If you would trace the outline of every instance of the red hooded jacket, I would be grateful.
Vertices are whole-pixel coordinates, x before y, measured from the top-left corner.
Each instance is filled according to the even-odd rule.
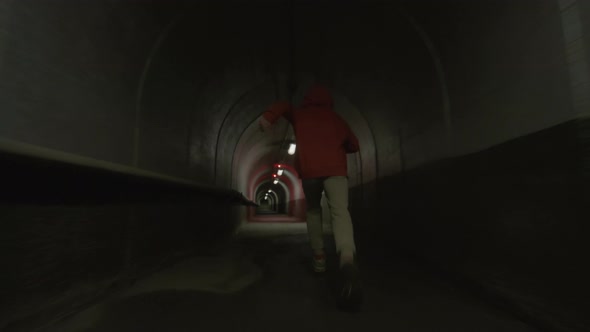
[[[301,179],[335,176],[347,176],[347,153],[354,153],[359,151],[359,145],[358,140],[347,124],[333,109],[333,100],[329,91],[321,86],[315,86],[308,91],[300,108],[295,109],[287,102],[276,102],[262,116],[273,125],[282,115],[290,122],[294,129],[297,147],[295,157],[295,167]]]

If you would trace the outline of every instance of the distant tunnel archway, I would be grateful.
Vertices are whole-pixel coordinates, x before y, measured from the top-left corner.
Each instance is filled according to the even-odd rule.
[[[256,198],[259,205],[255,211],[255,215],[282,214],[288,214],[288,193],[285,189],[285,185],[275,185],[271,182],[264,182],[256,189]]]

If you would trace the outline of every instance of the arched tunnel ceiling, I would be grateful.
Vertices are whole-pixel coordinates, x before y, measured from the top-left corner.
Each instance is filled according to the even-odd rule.
[[[306,86],[313,80],[326,84],[337,96],[339,108],[368,146],[350,163],[358,167],[360,182],[371,182],[368,170],[373,169],[380,188],[372,206],[360,208],[358,190],[351,190],[351,211],[362,216],[358,233],[370,242],[414,250],[445,266],[460,269],[491,287],[522,301],[525,311],[556,318],[556,322],[581,321],[587,326],[587,273],[582,269],[588,241],[581,225],[587,225],[585,177],[575,175],[589,165],[567,147],[587,147],[588,89],[588,62],[590,2],[579,0],[516,0],[300,1],[140,1],[0,0],[0,143],[19,143],[21,148],[42,147],[88,158],[91,164],[121,164],[208,184],[247,187],[250,171],[273,163],[274,136],[254,136],[256,117],[276,98],[299,100]],[[210,236],[216,227],[229,227],[234,217],[224,203],[205,197],[184,209],[160,207],[90,204],[72,207],[23,206],[6,214],[8,247],[30,249],[12,260],[26,263],[32,254],[43,261],[39,268],[55,271],[76,259],[114,263],[96,273],[111,281],[139,257],[144,263],[156,256],[142,244],[156,241],[175,242],[172,232],[192,244]],[[72,270],[65,279],[52,272],[47,285],[60,294],[67,285],[79,284],[81,274]],[[6,312],[14,322],[47,315],[38,312],[31,316],[9,302]],[[26,289],[14,288],[15,299],[23,292],[45,294],[45,285],[23,278]],[[465,158],[454,158],[445,166],[427,164],[442,158],[480,151]],[[420,166],[429,166],[398,178],[391,175]],[[35,253],[54,249],[51,261]],[[36,270],[23,269],[27,276],[44,275]],[[247,170],[238,178],[231,165]],[[297,90],[288,90],[291,73]],[[75,303],[80,293],[67,291]],[[49,233],[66,240],[50,241]],[[121,257],[131,258],[130,264],[121,264]],[[50,297],[45,304],[62,302]],[[31,303],[22,302],[22,308],[32,308]],[[23,243],[13,245],[22,234]]]
[[[340,4],[294,1],[288,7],[289,2],[265,2],[223,7],[202,6],[197,10],[188,10],[171,31],[154,58],[147,78],[144,107],[141,111],[141,135],[140,164],[164,172],[174,172],[202,181],[226,187],[235,183],[231,167],[238,142],[271,101],[291,96],[295,102],[300,99],[305,87],[314,81],[326,84],[359,113],[354,114],[343,108],[339,108],[354,127],[365,121],[366,132],[357,132],[374,151],[361,153],[362,181],[370,183],[375,178],[392,175],[404,168],[412,168],[431,161],[484,148],[500,141],[515,137],[522,131],[531,131],[574,116],[573,112],[563,112],[557,120],[555,113],[548,113],[545,119],[511,127],[499,134],[482,121],[465,121],[473,117],[460,91],[447,90],[448,66],[455,66],[448,50],[454,45],[448,30],[437,30],[453,13],[468,5],[460,1],[439,5],[440,12],[425,10],[426,6],[435,6],[433,1],[404,2],[405,10],[400,10],[399,2],[345,2]],[[488,113],[500,112],[509,117],[510,107],[502,104],[485,108]],[[470,22],[475,32],[486,22]],[[292,75],[296,91],[289,90],[288,79]],[[452,72],[469,76],[469,71],[462,68]],[[475,139],[472,134],[476,127],[482,133]],[[461,109],[451,111],[453,105],[461,105]],[[462,38],[473,38],[473,34],[465,33]],[[486,115],[494,121],[499,117]],[[454,14],[465,21],[465,16]],[[531,66],[522,62],[522,68]],[[417,13],[419,20],[412,19]]]
[[[239,141],[231,156],[233,167],[232,175],[235,188],[243,192],[248,192],[247,182],[254,176],[254,172],[264,166],[270,168],[276,163],[283,163],[293,166],[293,157],[286,155],[284,140],[291,137],[287,122],[282,120],[277,123],[277,126],[266,133],[260,133],[257,128],[257,123],[253,123],[240,136]],[[369,182],[374,180],[376,175],[375,164],[375,156],[373,134],[362,115],[354,106],[349,104],[346,100],[335,93],[335,99],[338,106],[337,111],[350,123],[353,130],[357,135],[362,146],[359,160],[355,160],[356,156],[352,155],[348,166],[350,175],[351,185],[356,186],[363,182]]]
[[[309,3],[295,2],[290,12],[284,3],[265,4],[247,8],[238,15],[230,8],[195,13],[189,12],[177,22],[155,55],[147,78],[141,112],[144,151],[139,156],[139,162],[165,172],[182,172],[189,177],[223,186],[241,186],[243,182],[232,170],[232,165],[242,169],[255,169],[261,162],[275,163],[272,145],[283,138],[277,135],[250,145],[239,141],[250,141],[255,133],[257,119],[270,103],[278,99],[290,99],[296,104],[300,102],[305,91],[313,82],[323,83],[335,93],[337,109],[349,123],[361,141],[361,157],[350,166],[358,177],[354,183],[373,182],[379,171],[393,173],[399,170],[399,145],[397,139],[399,123],[409,110],[401,106],[410,94],[429,105],[437,104],[436,89],[424,91],[430,98],[415,96],[425,81],[432,81],[428,52],[406,22],[400,20],[387,30],[382,29],[388,18],[382,17],[380,7],[370,6],[360,11],[357,7],[312,6],[315,10],[309,11]],[[346,19],[352,12],[356,15],[373,15],[378,18],[374,26]],[[423,108],[437,113],[436,107],[423,107],[414,105],[409,113],[413,116]],[[295,90],[290,90],[288,83],[290,75],[295,82]]]
[[[291,96],[298,102],[305,87],[314,80],[324,83],[352,107],[340,109],[354,127],[366,120],[366,136],[374,142],[372,155],[361,159],[363,181],[390,175],[449,155],[471,152],[575,117],[574,111],[552,112],[567,95],[568,75],[561,72],[563,61],[562,36],[559,19],[539,25],[556,8],[553,1],[500,2],[483,6],[467,1],[378,1],[311,2],[307,1],[179,2],[164,6],[158,1],[79,4],[58,0],[32,8],[20,1],[3,2],[2,19],[6,23],[0,50],[0,67],[6,80],[4,108],[18,110],[2,117],[0,132],[2,137],[176,176],[226,187],[239,183],[232,174],[232,159],[240,138],[247,139],[250,127],[272,100]],[[514,72],[525,77],[535,71],[547,72],[554,80],[516,81],[504,85],[500,77]],[[526,13],[530,19],[508,40],[497,26],[511,26]],[[478,51],[495,47],[502,50],[493,65],[468,68],[470,63],[490,63],[489,55]],[[530,95],[540,92],[551,97],[545,103],[519,98],[521,92]],[[444,102],[445,90],[440,84],[446,80],[450,97],[450,119]],[[529,113],[519,109],[533,110],[542,115],[532,120],[522,121]],[[291,73],[298,89],[290,92],[287,82]],[[495,24],[485,11],[493,11],[501,24]],[[26,90],[39,102],[26,104]],[[450,127],[452,131],[452,150],[446,145]],[[374,175],[367,175],[367,169],[374,169]],[[437,62],[443,67],[442,78]],[[109,30],[102,24],[109,21]],[[511,11],[504,10],[509,3]]]

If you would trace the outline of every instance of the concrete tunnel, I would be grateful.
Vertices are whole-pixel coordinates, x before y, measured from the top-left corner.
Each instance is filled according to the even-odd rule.
[[[333,1],[188,1],[124,0],[67,1],[0,1],[0,215],[1,271],[0,324],[1,331],[147,331],[312,329],[427,331],[588,331],[588,252],[588,174],[590,3],[578,0],[469,1],[465,0]],[[279,99],[299,103],[307,88],[316,82],[327,86],[334,95],[337,110],[360,139],[361,152],[349,156],[350,204],[366,296],[362,311],[354,316],[333,310],[325,284],[306,273],[305,200],[288,146],[297,140],[284,119],[268,134],[258,132],[257,120],[271,102]],[[278,165],[284,168],[278,184],[273,183]]]

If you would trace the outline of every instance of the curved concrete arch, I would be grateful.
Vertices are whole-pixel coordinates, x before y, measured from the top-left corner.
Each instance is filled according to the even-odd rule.
[[[286,186],[289,191],[289,196],[287,200],[289,215],[302,219],[305,215],[305,204],[304,195],[300,179],[295,175],[291,169],[287,165],[279,183]],[[253,185],[255,189],[251,191],[255,193],[261,185],[261,184],[265,182],[264,178],[274,173],[274,168],[262,168],[259,172],[254,174],[251,179]]]
[[[168,152],[186,145],[186,160],[151,160],[148,153],[143,153],[148,160],[142,163],[148,168],[169,172],[172,169],[187,168],[185,176],[200,179],[201,181],[225,187],[231,187],[230,176],[231,168],[226,167],[234,153],[236,127],[238,132],[245,127],[241,122],[251,123],[252,119],[249,115],[269,103],[264,96],[275,96],[277,88],[272,78],[274,73],[268,72],[270,55],[265,55],[266,47],[257,47],[263,40],[254,36],[274,36],[275,32],[269,30],[262,24],[248,24],[250,31],[236,32],[223,22],[248,21],[243,17],[225,14],[222,19],[212,20],[209,15],[225,13],[222,7],[216,8],[194,4],[195,10],[185,12],[168,25],[153,48],[149,63],[144,71],[151,73],[142,77],[137,109],[142,118],[146,118],[143,105],[165,104],[152,102],[163,92],[152,93],[151,85],[158,85],[159,77],[173,71],[193,75],[179,92],[174,92],[181,98],[174,98],[176,104],[181,104],[186,110],[182,116],[189,120],[184,122],[186,127],[178,131],[179,138],[174,142],[159,141],[158,144],[166,143]],[[216,27],[218,32],[256,52],[250,54],[230,52],[235,45],[207,40],[207,30],[211,27]],[[176,62],[169,58],[171,54],[175,54],[178,49],[184,57],[198,59],[187,68],[176,68]],[[200,38],[216,45],[213,52],[208,48],[187,47],[186,41]],[[232,69],[232,65],[249,62],[247,66],[240,65]],[[192,96],[187,89],[197,88]],[[172,88],[161,84],[159,90]],[[153,130],[148,130],[145,136],[153,135]],[[250,34],[254,28],[260,34]],[[142,141],[141,146],[153,143]],[[213,164],[205,164],[208,160],[213,160]],[[147,119],[155,126],[156,121]],[[184,138],[179,137],[185,130]]]
[[[249,178],[250,178],[255,170],[263,166],[272,167],[273,164],[277,163],[277,159],[275,153],[279,148],[280,142],[276,139],[271,138],[266,141],[265,137],[260,137],[260,140],[248,146],[240,145],[235,153],[233,166],[234,170],[232,173],[233,175],[234,188],[239,191],[247,192]]]
[[[273,191],[270,191],[268,196],[271,200],[271,202],[273,206],[275,209],[276,211],[276,207],[281,203],[280,196],[275,190],[271,190]],[[266,195],[264,191],[260,191],[256,196],[257,198],[257,202],[261,202],[261,201]]]
[[[436,76],[441,90],[443,113],[443,119],[445,127],[445,143],[447,156],[452,155],[452,123],[451,110],[450,93],[449,95],[447,80],[444,67],[438,50],[428,33],[405,8],[402,4],[400,7],[403,15],[422,41],[425,47],[430,55],[436,72]]]
[[[152,62],[164,41],[168,36],[170,32],[184,15],[182,14],[177,14],[161,32],[155,40],[147,57],[139,81],[137,89],[135,107],[135,120],[134,137],[133,162],[133,166],[138,167],[139,153],[140,127],[140,120],[143,96],[146,79],[152,65]]]
[[[277,192],[277,190],[270,190],[272,191],[266,190],[260,190],[256,196],[258,200],[259,200],[268,194],[269,197],[272,197],[274,201],[279,202],[280,200],[279,195]]]
[[[273,182],[270,178],[268,179],[265,177],[273,172],[271,170],[267,170],[262,172],[258,175],[252,179],[251,192],[252,196],[256,195],[256,194],[260,187]],[[286,197],[286,201],[288,202],[292,200],[294,196],[293,184],[290,179],[287,178],[286,182],[284,179],[278,181],[277,185],[279,185],[285,189]]]
[[[278,177],[279,182],[287,184],[290,188],[290,192],[295,198],[299,198],[303,193],[300,180],[292,171],[286,168],[282,176]],[[268,181],[270,181],[270,177],[275,173],[275,167],[263,165],[253,172],[250,178],[249,193],[254,193],[253,188],[258,186],[260,183],[265,181],[265,177],[268,177]]]
[[[267,191],[269,190],[263,191],[262,190],[256,195],[258,200],[259,200],[265,196],[266,196],[266,193],[268,193],[268,196],[272,198],[273,198],[274,201],[279,201],[279,197],[276,191],[275,190]]]
[[[274,99],[289,99],[294,86],[297,105],[307,85],[317,80],[332,89],[341,113],[361,139],[362,152],[350,157],[351,207],[361,255],[376,253],[375,261],[406,250],[478,284],[483,293],[498,295],[522,309],[521,316],[534,315],[554,325],[543,330],[568,330],[590,326],[585,312],[587,272],[583,269],[588,235],[581,226],[588,217],[584,198],[588,148],[589,33],[590,4],[582,0],[470,1],[340,1],[335,6],[321,1],[242,1],[236,6],[225,1],[15,1],[0,3],[0,131],[6,189],[3,220],[7,259],[18,266],[4,287],[6,301],[0,324],[14,330],[32,330],[36,323],[82,302],[91,303],[107,284],[136,277],[163,264],[158,258],[215,247],[231,234],[239,219],[233,214],[254,209],[232,205],[240,195],[226,188],[234,187],[247,194],[277,162],[291,164],[280,144],[291,137],[284,121],[269,135],[255,135],[257,118]],[[299,201],[296,173],[286,175],[276,189],[289,195],[289,202]],[[67,167],[46,167],[48,160]],[[272,221],[293,220],[282,216]],[[39,283],[40,272],[48,277]]]
[[[275,190],[272,191],[277,195],[276,200],[277,204],[281,204],[281,203],[285,205],[285,210],[286,214],[290,214],[288,203],[290,201],[291,197],[290,191],[288,185],[280,181],[277,185],[272,184],[272,182],[268,181],[264,181],[266,182],[262,182],[255,188],[255,192],[258,192],[261,188],[266,187],[266,188],[271,187],[277,186],[278,185],[284,194],[284,200],[281,200],[280,197],[281,195],[276,194]],[[248,218],[253,217],[251,213],[248,217]]]
[[[375,181],[376,175],[376,153],[374,150],[375,142],[370,128],[361,112],[337,91],[333,91],[334,98],[337,105],[336,110],[350,125],[352,130],[356,133],[359,138],[361,149],[360,153],[349,156],[349,175],[351,187],[362,187],[364,183],[371,183]],[[237,143],[233,160],[234,177],[232,180],[238,191],[243,191],[246,184],[246,178],[251,176],[250,172],[256,160],[261,159],[265,155],[270,156],[271,160],[274,153],[278,153],[281,147],[280,138],[279,133],[283,131],[283,127],[288,125],[285,120],[279,126],[279,130],[274,130],[272,138],[276,143],[270,144],[265,140],[263,135],[257,132],[257,124],[254,120],[244,132]],[[304,94],[309,85],[300,85],[299,97]]]
[[[216,178],[216,183],[227,186],[231,186],[231,173],[232,169],[226,166],[232,163],[235,153],[235,148],[242,137],[237,135],[235,128],[245,127],[252,127],[255,123],[256,115],[271,99],[272,93],[276,88],[273,81],[267,80],[246,90],[229,108],[220,126],[217,139],[215,160]],[[243,125],[248,123],[249,126]]]

